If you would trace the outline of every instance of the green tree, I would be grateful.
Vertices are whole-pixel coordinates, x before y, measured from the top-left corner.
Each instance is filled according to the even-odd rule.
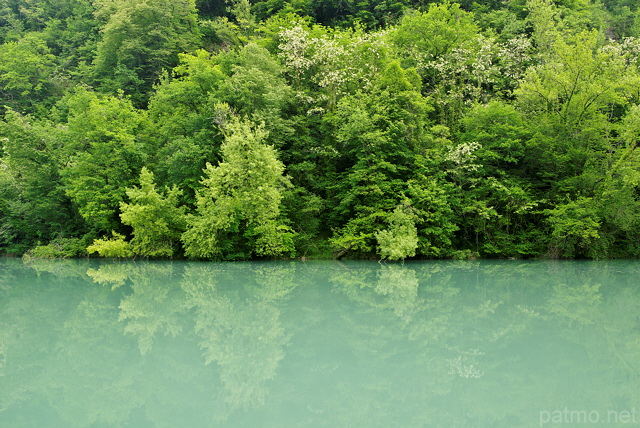
[[[417,154],[414,162],[412,178],[407,181],[407,196],[411,202],[415,219],[415,223],[418,233],[418,243],[417,254],[428,257],[445,257],[453,255],[455,235],[459,228],[460,218],[454,210],[458,205],[456,187],[447,181],[443,172],[444,166],[438,149],[432,149],[424,154]],[[437,128],[434,133],[438,132]]]
[[[474,21],[473,14],[462,9],[458,3],[445,2],[440,4],[432,3],[427,12],[409,12],[403,17],[398,26],[389,32],[389,38],[394,46],[398,56],[403,59],[405,65],[415,67],[423,80],[422,93],[432,95],[439,123],[454,129],[457,122],[463,113],[465,105],[471,100],[479,100],[487,96],[491,89],[509,67],[508,61],[500,61],[508,56],[500,51],[508,51],[495,44],[492,39],[480,36],[480,30]],[[512,48],[514,54],[521,50]]]
[[[433,99],[438,122],[455,131],[459,129],[461,120],[467,110],[477,103],[487,103],[494,99],[512,100],[514,90],[532,61],[530,53],[531,49],[531,42],[523,37],[517,37],[501,43],[490,37],[478,34],[451,51],[446,53],[429,63],[430,82],[427,91]]]
[[[406,181],[411,178],[414,154],[423,150],[427,133],[426,113],[431,110],[430,103],[420,95],[420,79],[414,69],[403,70],[397,61],[392,61],[378,76],[370,91],[343,97],[332,114],[325,119],[334,127],[335,148],[340,154],[334,180],[329,189],[329,197],[333,208],[329,224],[334,227],[333,244],[341,254],[351,250],[363,253],[375,252],[375,232],[380,229],[385,219],[401,201],[407,189]]]
[[[133,253],[147,257],[170,257],[175,255],[179,248],[180,238],[186,227],[184,207],[178,207],[178,199],[181,192],[176,186],[167,190],[165,196],[157,192],[153,173],[143,166],[140,176],[140,187],[126,188],[126,193],[131,203],[122,202],[120,206],[122,223],[132,227],[134,236],[130,243]]]
[[[604,220],[618,218],[612,206],[620,207],[619,213],[634,209],[636,199],[630,187],[617,180],[620,172],[633,170],[632,164],[625,161],[633,159],[633,139],[621,138],[621,131],[627,126],[633,128],[633,113],[622,120],[626,126],[620,127],[620,121],[629,105],[638,101],[634,82],[638,81],[637,56],[626,43],[620,44],[613,41],[603,45],[597,31],[585,31],[575,34],[565,33],[551,44],[542,62],[528,71],[521,85],[516,91],[517,107],[526,119],[525,124],[534,132],[524,148],[523,171],[540,199],[546,199],[548,206],[544,212],[548,217],[550,253],[555,256],[566,257],[586,256],[598,258],[610,253],[614,242],[629,241],[629,223],[625,221],[627,232],[613,225],[621,222]],[[627,165],[618,172],[616,166]]]
[[[2,146],[2,155],[0,159],[2,182],[0,193],[0,208],[2,212],[0,219],[0,246],[7,248],[12,253],[20,253],[40,242],[45,244],[55,238],[70,237],[83,231],[83,222],[64,191],[56,149],[55,129],[49,121],[37,120],[30,116],[25,116],[8,108],[3,121],[0,121],[0,131]]]
[[[23,112],[31,112],[46,109],[45,102],[54,90],[53,72],[54,66],[54,57],[40,33],[29,33],[16,41],[10,41],[0,45],[0,91],[0,95],[3,103]]]
[[[139,0],[129,1],[119,0],[114,2],[103,2],[96,14],[107,21],[101,31],[103,37],[98,43],[94,65],[97,83],[103,88],[112,93],[122,89],[140,106],[145,104],[152,86],[156,83],[163,69],[169,69],[178,64],[178,53],[191,51],[195,46],[197,26],[195,0],[186,0],[177,3],[171,0]]]
[[[586,165],[610,148],[613,127],[612,122],[616,121],[617,106],[624,106],[635,91],[630,87],[637,72],[636,67],[628,62],[624,50],[614,42],[605,46],[600,46],[598,33],[591,31],[558,39],[553,45],[548,59],[539,65],[529,69],[519,88],[515,92],[517,99],[517,106],[527,119],[527,124],[535,133],[527,146],[526,157],[530,173],[538,178],[540,187],[551,188],[555,192],[575,192],[584,188],[581,184],[589,184],[588,180],[576,183],[576,178],[582,174]]]
[[[378,245],[378,251],[382,259],[395,260],[400,260],[409,257],[415,256],[418,245],[418,238],[417,229],[415,225],[415,215],[411,211],[411,207],[407,200],[403,205],[399,205],[388,217],[388,229],[377,231],[375,235]]]
[[[581,198],[577,200],[568,202],[548,211],[549,216],[548,220],[551,225],[551,236],[549,252],[552,257],[562,257],[593,256],[597,257],[604,252],[596,244],[600,237],[599,231],[601,223],[597,213],[596,207],[591,198]]]
[[[207,164],[201,190],[197,194],[197,213],[187,218],[187,229],[182,238],[187,256],[197,258],[243,259],[253,256],[273,256],[293,253],[292,241],[293,232],[284,223],[280,215],[280,207],[283,189],[289,182],[283,175],[284,166],[278,159],[274,148],[263,143],[266,133],[262,126],[252,127],[250,122],[235,119],[226,126],[225,140],[221,148],[222,160],[217,167]]]
[[[221,136],[219,125],[224,122],[227,110],[217,107],[218,101],[215,95],[226,76],[221,68],[205,50],[199,50],[192,54],[180,54],[180,64],[172,70],[172,74],[163,76],[149,102],[149,129],[146,136],[149,158],[147,163],[156,174],[160,182],[177,186],[185,191],[185,200],[191,203],[195,202],[194,191],[199,187],[199,178],[207,160],[218,159]]]
[[[640,218],[639,214],[640,202],[638,195],[638,189],[640,185],[640,160],[638,150],[638,137],[640,129],[640,107],[634,104],[616,127],[620,138],[606,156],[598,156],[583,176],[594,184],[593,196],[588,202],[582,204],[589,215],[589,221],[598,224],[596,240],[592,238],[586,254],[595,257],[635,257],[640,254],[639,235]]]
[[[606,120],[606,110],[612,103],[621,102],[621,96],[629,70],[622,51],[613,42],[610,46],[601,47],[598,32],[590,31],[567,37],[559,38],[550,49],[550,57],[540,65],[532,68],[528,71],[522,84],[516,92],[521,108],[536,115],[545,114],[558,125],[565,127],[571,132],[580,128],[591,127],[589,122]]]
[[[495,101],[488,104],[474,106],[462,120],[464,130],[458,137],[464,145],[475,145],[472,152],[474,168],[465,170],[459,165],[449,165],[450,179],[455,183],[460,195],[459,211],[461,232],[460,237],[472,244],[473,250],[483,255],[518,256],[538,255],[541,250],[538,233],[540,218],[537,207],[540,203],[539,196],[532,189],[527,168],[526,149],[532,134],[521,113],[512,106],[503,102]],[[460,163],[452,155],[452,163]]]
[[[87,0],[46,0],[37,2],[43,4],[47,18],[45,22],[46,26],[43,31],[43,35],[52,52],[56,57],[58,80],[62,77],[71,79],[73,81],[88,79],[88,65],[94,60],[99,34],[98,29],[99,23],[94,15],[95,9],[95,3]]]
[[[443,2],[438,4],[431,3],[427,12],[412,11],[404,15],[398,26],[390,34],[391,39],[406,59],[422,73],[428,67],[428,63],[462,45],[477,35],[480,28],[474,23],[473,14],[461,9],[458,3]]]
[[[131,244],[125,240],[125,236],[114,231],[112,234],[112,238],[105,238],[95,239],[92,244],[87,247],[87,253],[92,254],[97,252],[101,257],[112,258],[129,258],[135,255],[131,248]]]
[[[71,199],[84,219],[93,230],[103,233],[121,229],[118,214],[119,207],[125,196],[125,187],[132,185],[143,161],[143,153],[136,135],[144,120],[144,115],[136,110],[127,99],[101,95],[82,89],[66,99],[64,107],[68,109],[66,122],[60,133],[61,145],[58,149],[65,192]]]
[[[284,139],[292,136],[293,131],[288,122],[283,116],[283,112],[292,101],[293,93],[283,76],[283,69],[277,59],[265,49],[254,43],[249,43],[241,49],[218,55],[216,60],[221,66],[227,76],[220,85],[219,91],[216,95],[220,100],[227,103],[236,113],[250,118],[258,124],[264,121],[270,143],[280,147]]]
[[[293,131],[284,114],[292,98],[292,92],[282,76],[282,68],[275,58],[265,49],[251,43],[238,50],[212,55],[201,49],[192,54],[180,54],[180,65],[173,70],[172,75],[163,77],[149,103],[150,128],[148,134],[151,160],[149,164],[157,173],[160,181],[186,189],[185,201],[192,202],[194,190],[200,187],[199,178],[207,160],[213,162],[219,159],[222,130],[231,112],[243,115],[258,123],[264,122],[269,134],[269,143],[280,146],[288,139],[292,137]]]
[[[550,0],[526,0],[526,7],[529,12],[528,20],[533,28],[533,32],[532,37],[535,42],[539,54],[545,59],[550,54],[556,41],[562,37],[561,32],[559,27],[563,24],[558,10]]]

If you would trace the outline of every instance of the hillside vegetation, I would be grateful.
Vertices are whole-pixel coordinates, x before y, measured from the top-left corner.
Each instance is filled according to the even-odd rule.
[[[370,257],[383,259],[496,257],[607,258],[640,256],[640,106],[640,21],[637,0],[503,0],[444,2],[397,0],[227,0],[0,0],[0,254],[39,257],[136,257],[229,260],[282,257]]]

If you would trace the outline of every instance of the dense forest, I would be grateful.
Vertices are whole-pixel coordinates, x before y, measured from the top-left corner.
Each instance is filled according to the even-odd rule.
[[[232,260],[281,257],[454,258],[496,257],[603,258],[640,256],[640,25],[639,0],[497,0],[446,2],[385,0],[0,0],[0,254],[36,257],[133,257]]]

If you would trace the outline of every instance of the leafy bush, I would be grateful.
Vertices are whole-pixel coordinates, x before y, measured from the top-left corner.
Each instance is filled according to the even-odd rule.
[[[114,238],[108,239],[95,239],[92,245],[88,246],[86,250],[89,255],[96,252],[102,257],[128,258],[133,256],[130,244],[124,240],[124,236],[115,232],[112,232]]]
[[[39,259],[48,259],[67,258],[82,257],[87,255],[87,243],[85,238],[61,238],[50,242],[49,244],[43,245],[39,245],[30,250],[25,253],[24,257]]]

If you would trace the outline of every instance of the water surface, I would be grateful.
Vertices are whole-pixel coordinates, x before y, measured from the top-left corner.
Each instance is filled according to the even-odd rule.
[[[423,262],[384,265],[374,262],[292,262],[234,263],[54,261],[0,259],[0,427],[455,427],[640,426],[640,320],[640,262],[519,262],[515,261]]]

